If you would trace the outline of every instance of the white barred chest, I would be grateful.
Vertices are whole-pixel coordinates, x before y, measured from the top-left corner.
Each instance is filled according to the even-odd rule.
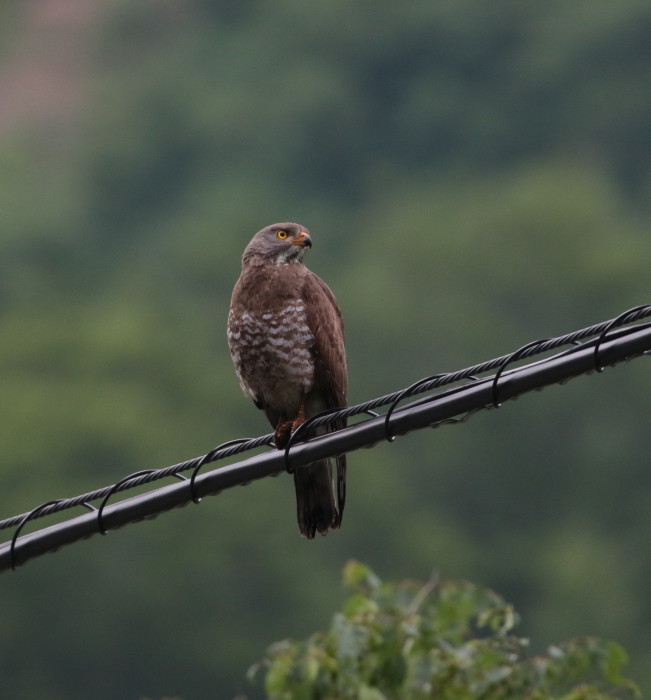
[[[228,320],[228,343],[240,384],[245,392],[255,400],[271,405],[282,411],[288,409],[301,400],[301,395],[310,391],[314,383],[314,364],[312,352],[314,338],[306,322],[305,307],[301,300],[294,300],[275,310],[266,310],[257,313],[248,311],[236,314],[231,309]]]

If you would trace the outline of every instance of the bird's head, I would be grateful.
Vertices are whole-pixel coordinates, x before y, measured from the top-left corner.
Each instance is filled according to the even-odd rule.
[[[257,232],[246,248],[243,255],[243,263],[246,264],[249,260],[256,258],[275,263],[300,262],[308,248],[312,247],[312,241],[308,230],[301,224],[286,222],[268,226]]]

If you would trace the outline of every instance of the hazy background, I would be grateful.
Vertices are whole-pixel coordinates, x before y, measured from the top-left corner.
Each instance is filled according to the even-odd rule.
[[[162,467],[203,453],[224,440],[267,432],[267,425],[236,384],[225,341],[225,318],[243,247],[256,230],[278,220],[296,220],[310,227],[315,242],[307,263],[332,286],[345,313],[352,403],[400,388],[427,374],[454,370],[510,351],[531,340],[572,331],[648,302],[651,214],[651,6],[647,0],[504,0],[370,1],[222,0],[22,0],[0,9],[0,353],[1,411],[0,517],[9,517],[49,500],[104,486],[138,469]],[[342,530],[308,543],[298,536],[292,484],[287,475],[230,491],[152,521],[85,541],[0,576],[0,678],[11,698],[65,700],[182,696],[185,700],[261,694],[244,676],[270,642],[323,628],[342,599],[340,572],[347,558],[360,558],[385,578],[428,577],[432,570],[494,587],[521,610],[534,649],[569,636],[593,634],[618,640],[631,652],[633,674],[651,691],[651,492],[648,359],[641,360],[477,415],[467,424],[417,434],[350,456],[348,507]]]

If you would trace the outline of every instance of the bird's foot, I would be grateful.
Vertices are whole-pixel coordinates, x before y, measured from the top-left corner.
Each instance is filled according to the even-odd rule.
[[[292,420],[283,421],[279,422],[274,433],[274,440],[275,444],[278,449],[284,449],[286,446],[291,436],[306,419],[303,405],[301,406],[298,415]]]
[[[289,420],[285,421],[279,422],[274,433],[274,441],[277,449],[284,449],[286,446],[290,438],[293,431],[292,428],[293,422]]]

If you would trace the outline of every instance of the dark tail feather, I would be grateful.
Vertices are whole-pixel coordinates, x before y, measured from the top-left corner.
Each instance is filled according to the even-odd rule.
[[[337,493],[337,509],[338,513],[336,522],[333,522],[332,527],[336,528],[340,527],[343,518],[346,496],[346,454],[338,456],[336,459],[337,469],[337,479],[336,483]]]
[[[294,474],[294,479],[297,503],[297,516],[299,528],[302,535],[309,539],[314,538],[316,532],[325,535],[329,528],[337,528],[341,523],[345,497],[345,456],[337,458],[337,483],[333,483],[331,462],[327,458],[303,467],[296,467]]]

